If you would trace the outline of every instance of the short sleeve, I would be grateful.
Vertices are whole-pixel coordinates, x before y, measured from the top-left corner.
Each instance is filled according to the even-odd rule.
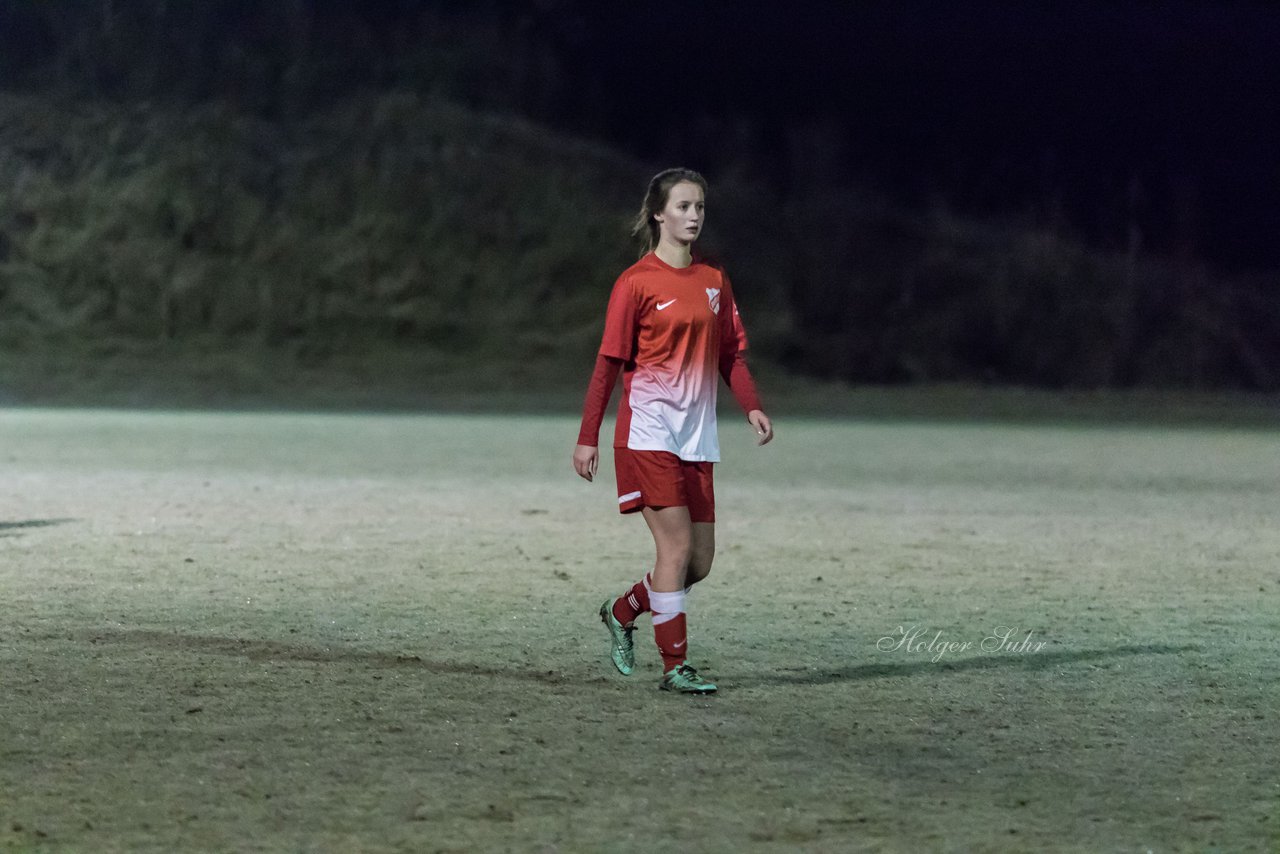
[[[630,277],[624,274],[615,283],[608,305],[603,336],[599,352],[603,356],[629,361],[634,357],[637,326],[638,307]]]
[[[733,290],[727,275],[722,273],[723,287],[721,297],[722,310],[720,314],[721,329],[720,334],[720,357],[731,357],[738,352],[748,349],[748,340],[739,313]]]

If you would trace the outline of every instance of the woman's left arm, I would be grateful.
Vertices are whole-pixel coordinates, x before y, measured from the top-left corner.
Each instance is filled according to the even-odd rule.
[[[765,414],[753,379],[743,354],[747,347],[747,336],[741,320],[731,286],[726,275],[721,300],[721,327],[719,369],[721,374],[758,436],[757,444],[763,445],[772,440],[774,434],[769,417]]]
[[[720,372],[759,437],[758,444],[766,444],[774,438],[770,419],[764,412],[755,384],[743,355],[743,351],[739,350],[730,355],[721,356]]]

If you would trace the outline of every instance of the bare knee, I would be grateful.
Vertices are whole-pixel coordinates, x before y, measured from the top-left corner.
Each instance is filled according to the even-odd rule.
[[[683,572],[691,563],[693,552],[691,541],[686,537],[677,536],[669,536],[657,544],[657,563],[665,568]]]

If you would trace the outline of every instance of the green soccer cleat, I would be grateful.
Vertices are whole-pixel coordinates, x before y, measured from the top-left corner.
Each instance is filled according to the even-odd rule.
[[[661,690],[673,691],[689,694],[708,694],[717,692],[717,686],[701,677],[693,667],[687,664],[682,664],[674,669],[665,673],[659,686]]]
[[[614,665],[621,674],[630,675],[635,667],[635,657],[632,636],[634,628],[624,627],[614,616],[612,612],[613,599],[606,599],[600,608],[599,613],[601,619],[608,631],[611,638],[610,657]]]

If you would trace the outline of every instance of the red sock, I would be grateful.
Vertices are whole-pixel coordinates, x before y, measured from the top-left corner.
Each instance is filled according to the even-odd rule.
[[[645,578],[635,584],[622,596],[615,600],[612,607],[613,616],[625,627],[631,625],[639,614],[647,613],[650,609],[649,592],[645,582],[650,579],[647,573]]]
[[[682,612],[672,619],[654,625],[655,639],[663,660],[664,672],[669,672],[684,663],[687,655],[687,642],[686,615]]]

